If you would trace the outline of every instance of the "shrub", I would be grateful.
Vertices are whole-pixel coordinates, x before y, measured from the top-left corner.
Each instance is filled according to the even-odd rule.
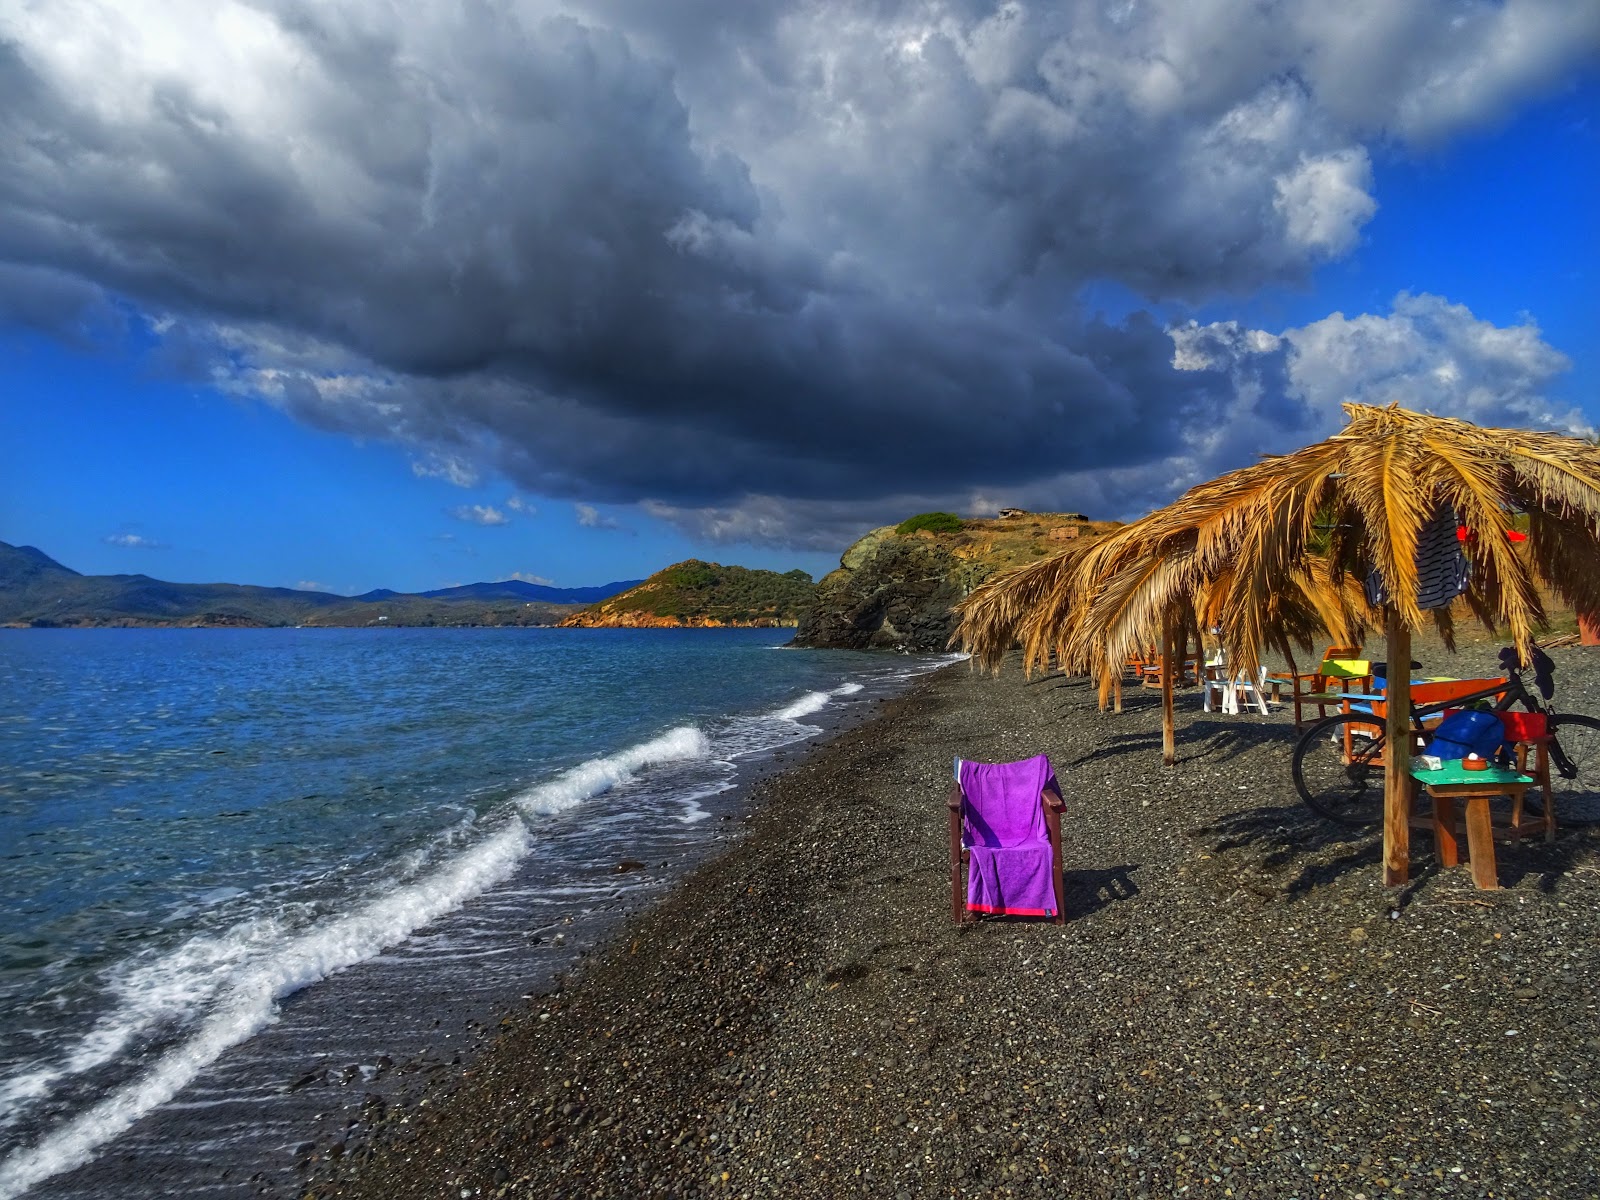
[[[925,530],[938,533],[945,532],[957,532],[963,528],[963,522],[957,515],[947,512],[930,512],[914,516],[900,523],[896,528],[898,534],[907,534]]]

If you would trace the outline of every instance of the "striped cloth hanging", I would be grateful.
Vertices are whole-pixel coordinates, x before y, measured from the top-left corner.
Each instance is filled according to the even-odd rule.
[[[1444,607],[1466,590],[1469,564],[1457,534],[1458,522],[1453,508],[1446,505],[1439,507],[1419,532],[1415,560],[1418,608],[1427,610]],[[1388,594],[1381,573],[1374,569],[1367,577],[1365,588],[1368,601],[1376,608],[1387,604]]]

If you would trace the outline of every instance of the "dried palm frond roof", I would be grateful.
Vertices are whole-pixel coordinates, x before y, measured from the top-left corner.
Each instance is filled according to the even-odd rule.
[[[1524,653],[1543,618],[1540,584],[1580,611],[1600,611],[1600,446],[1559,434],[1488,428],[1402,409],[1349,404],[1346,429],[1326,440],[1199,484],[1171,504],[1095,543],[989,581],[963,603],[957,638],[981,662],[993,666],[1007,646],[1020,639],[1030,668],[1054,655],[1068,669],[1096,672],[1157,639],[1174,615],[1190,612],[1207,628],[1215,627],[1234,662],[1251,667],[1265,646],[1308,648],[1318,632],[1345,641],[1377,616],[1355,586],[1376,569],[1387,584],[1388,602],[1411,629],[1421,626],[1415,559],[1421,528],[1445,505],[1475,534],[1463,547],[1472,567],[1466,601],[1489,628],[1504,627]],[[1528,541],[1521,551],[1505,537],[1516,514],[1526,514]],[[1446,640],[1451,634],[1448,609],[1432,614]]]

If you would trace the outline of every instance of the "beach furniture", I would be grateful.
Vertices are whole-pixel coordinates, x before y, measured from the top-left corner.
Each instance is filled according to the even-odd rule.
[[[1041,917],[1063,924],[1064,889],[1060,818],[1064,803],[1047,756],[1040,755],[1016,762],[989,764],[955,759],[955,776],[948,799],[951,876],[951,916],[958,923],[984,915]]]
[[[1187,686],[1199,678],[1202,670],[1200,655],[1190,654],[1175,657],[1175,686]],[[1161,689],[1163,682],[1163,672],[1160,656],[1158,652],[1151,662],[1140,669],[1140,680],[1146,688]]]
[[[1313,705],[1317,707],[1319,720],[1326,715],[1327,708],[1341,703],[1343,693],[1349,690],[1362,690],[1371,686],[1370,663],[1358,657],[1361,651],[1359,646],[1329,646],[1318,669],[1310,672],[1279,672],[1266,674],[1265,682],[1273,687],[1274,698],[1282,699],[1282,686],[1289,684],[1296,730],[1303,728],[1303,708]]]
[[[1409,702],[1412,710],[1443,703],[1482,692],[1497,685],[1503,688],[1509,683],[1505,677],[1484,677],[1471,679],[1436,679],[1411,681],[1409,689]],[[1343,703],[1345,711],[1369,712],[1379,723],[1387,718],[1387,688],[1381,691],[1363,692],[1353,689],[1345,691],[1336,698]],[[1437,722],[1456,710],[1447,708],[1423,718],[1424,729],[1429,729],[1429,722]]]
[[[1476,678],[1478,679],[1411,681],[1409,689],[1409,705],[1413,710],[1454,700],[1508,682],[1503,678]],[[1344,712],[1371,716],[1370,734],[1375,736],[1383,731],[1388,714],[1387,690],[1364,692],[1352,689],[1341,693],[1336,697],[1342,704]],[[1413,730],[1408,754],[1415,754],[1423,750],[1422,735],[1428,734],[1452,710],[1445,709],[1417,721],[1419,729]],[[1350,722],[1342,728],[1346,758],[1351,757],[1353,735],[1362,733],[1368,728],[1358,722]],[[1370,759],[1368,765],[1383,765],[1387,755],[1381,754]]]
[[[1259,669],[1254,676],[1242,671],[1230,669],[1223,654],[1219,652],[1212,656],[1203,669],[1201,679],[1203,712],[1219,711],[1230,714],[1239,714],[1241,698],[1247,706],[1256,707],[1263,716],[1269,712],[1266,694],[1267,673],[1264,667]]]
[[[1499,889],[1490,801],[1500,797],[1510,797],[1514,815],[1513,825],[1502,829],[1502,836],[1521,837],[1530,832],[1544,831],[1553,838],[1553,824],[1521,821],[1526,790],[1539,784],[1535,778],[1518,769],[1493,765],[1477,770],[1466,770],[1460,760],[1452,760],[1435,770],[1415,768],[1411,771],[1414,784],[1430,796],[1433,808],[1431,821],[1440,865],[1447,868],[1458,864],[1460,849],[1457,826],[1457,804],[1464,805],[1468,855],[1474,887],[1486,890]],[[1546,821],[1551,810],[1546,796]]]

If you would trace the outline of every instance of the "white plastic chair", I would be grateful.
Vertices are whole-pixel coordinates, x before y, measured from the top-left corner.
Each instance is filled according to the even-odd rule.
[[[1266,694],[1266,667],[1261,667],[1254,678],[1242,672],[1230,672],[1226,666],[1225,656],[1218,650],[1208,657],[1202,681],[1203,711],[1210,712],[1220,710],[1226,714],[1239,714],[1241,695],[1246,704],[1255,706],[1262,715],[1268,715],[1269,709]]]

